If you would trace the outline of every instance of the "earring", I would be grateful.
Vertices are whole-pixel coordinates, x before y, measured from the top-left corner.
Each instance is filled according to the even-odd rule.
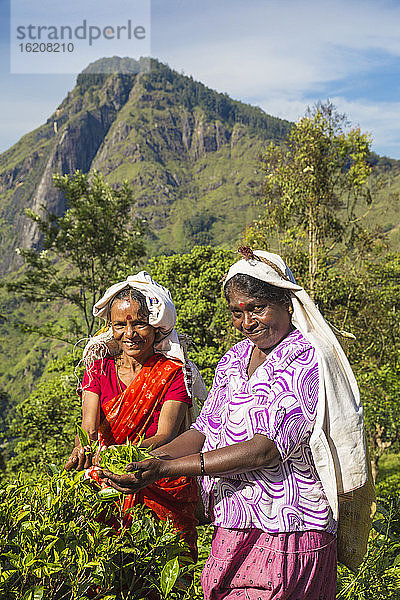
[[[292,306],[289,306],[288,309],[289,316],[292,316],[294,311]]]

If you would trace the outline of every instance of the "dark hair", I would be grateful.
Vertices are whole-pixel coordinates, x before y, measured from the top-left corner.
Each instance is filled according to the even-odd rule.
[[[110,322],[111,318],[111,309],[113,304],[115,300],[125,299],[129,299],[135,301],[139,304],[138,315],[142,318],[147,320],[150,314],[149,308],[148,308],[145,297],[140,291],[130,287],[126,287],[119,292],[114,296],[109,304],[107,314],[107,318]]]
[[[224,286],[224,294],[227,301],[229,302],[229,296],[232,290],[235,290],[257,300],[265,300],[273,305],[280,306],[288,310],[291,306],[291,292],[287,289],[277,287],[249,275],[240,273],[233,276]]]

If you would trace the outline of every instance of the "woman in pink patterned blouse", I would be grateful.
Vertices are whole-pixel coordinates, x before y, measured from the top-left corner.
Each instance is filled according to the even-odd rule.
[[[234,325],[245,337],[222,358],[217,368],[213,385],[199,417],[190,430],[153,453],[161,460],[152,459],[127,466],[127,471],[139,470],[136,474],[119,475],[103,472],[109,483],[123,493],[130,493],[163,477],[182,475],[197,475],[202,478],[203,500],[215,527],[211,551],[202,574],[202,584],[206,600],[334,600],[336,588],[336,535],[338,512],[338,495],[364,485],[367,476],[362,415],[357,386],[349,365],[333,333],[305,291],[295,283],[293,275],[279,256],[264,252],[246,249],[245,257],[232,266],[225,281],[224,290]]]

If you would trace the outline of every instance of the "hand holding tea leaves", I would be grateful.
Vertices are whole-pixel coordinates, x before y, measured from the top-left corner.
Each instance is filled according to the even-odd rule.
[[[69,471],[75,468],[78,471],[89,468],[92,464],[93,457],[96,451],[99,442],[90,440],[88,433],[81,427],[77,424],[77,435],[80,445],[75,447],[65,465],[65,470]]]
[[[127,470],[126,468],[129,464],[143,461],[147,459],[153,459],[153,457],[150,450],[133,444],[128,439],[126,443],[127,444],[111,446],[100,450],[98,454],[98,466],[107,469],[112,473],[119,474],[126,474]]]
[[[117,445],[104,448],[98,447],[94,459],[94,463],[97,467],[96,472],[96,479],[100,478],[107,487],[101,489],[98,493],[98,498],[104,500],[111,500],[118,496],[122,490],[119,490],[111,484],[110,478],[126,475],[130,466],[137,463],[141,465],[143,461],[147,462],[147,459],[157,460],[152,457],[150,450],[133,444],[128,439],[125,445]]]
[[[141,489],[168,475],[164,471],[166,462],[153,457],[146,460],[137,461],[126,465],[124,472],[120,473],[112,472],[107,469],[103,469],[98,476],[102,479],[116,491],[125,494],[132,494]]]
[[[98,440],[91,441],[89,435],[81,426],[77,425],[77,436],[80,446],[76,446],[65,466],[66,471],[74,469],[78,470],[89,469],[93,464],[96,472],[96,477],[92,477],[98,481],[98,477],[103,480],[107,485],[109,482],[111,487],[105,487],[98,492],[98,498],[105,500],[112,500],[121,493],[132,493],[131,489],[119,489],[113,483],[115,477],[119,477],[126,476],[128,472],[132,473],[138,470],[138,479],[143,471],[143,467],[149,461],[158,463],[159,461],[153,457],[149,449],[140,447],[141,439],[139,441],[139,445],[132,444],[128,439],[125,445],[118,445],[107,447],[101,447]],[[138,483],[133,475],[129,477],[134,479],[134,484]],[[144,487],[143,481],[139,487]],[[140,467],[136,466],[140,463]]]

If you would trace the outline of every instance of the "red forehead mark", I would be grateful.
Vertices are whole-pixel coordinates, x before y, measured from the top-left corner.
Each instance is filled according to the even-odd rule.
[[[240,302],[239,305],[241,307],[245,306],[243,304],[243,303]]]
[[[132,320],[132,317],[129,313],[126,317],[127,320]]]

